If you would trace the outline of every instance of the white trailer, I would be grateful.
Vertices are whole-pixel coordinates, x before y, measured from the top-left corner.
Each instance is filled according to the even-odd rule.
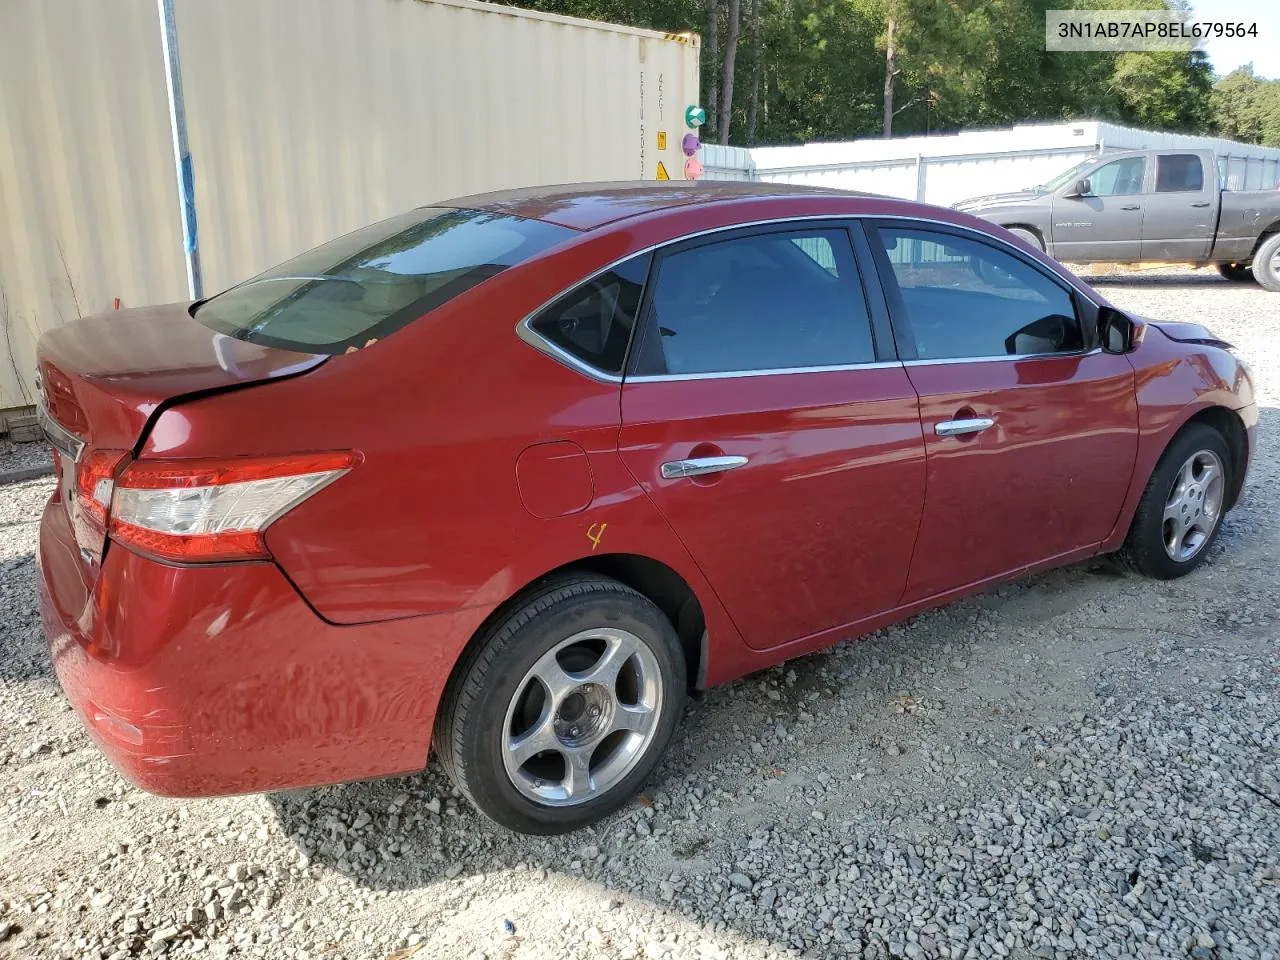
[[[802,144],[797,146],[761,147],[750,150],[751,177],[765,181],[812,184],[881,194],[947,205],[969,198],[1042,183],[1087,157],[1109,150],[1180,148],[1212,150],[1219,158],[1221,185],[1230,190],[1272,189],[1280,176],[1280,150],[1215,138],[1141,130],[1095,121],[1027,125],[999,130],[968,131],[956,134]]]
[[[691,34],[667,34],[463,0],[63,0],[5,0],[0,13],[0,200],[0,413],[34,403],[34,343],[43,330],[80,315],[212,293],[333,236],[395,212],[458,195],[543,183],[685,177],[686,108],[698,105],[698,37]],[[147,365],[147,344],[137,344],[139,366]]]

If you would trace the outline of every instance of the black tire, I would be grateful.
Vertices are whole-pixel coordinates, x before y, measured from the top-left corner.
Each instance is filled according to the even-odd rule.
[[[1178,433],[1160,458],[1139,503],[1124,546],[1116,557],[1122,566],[1156,579],[1168,580],[1187,575],[1202,563],[1219,535],[1226,504],[1234,484],[1233,463],[1227,443],[1221,433],[1205,424],[1192,423]],[[1177,561],[1166,549],[1164,512],[1184,464],[1201,452],[1209,452],[1217,457],[1223,470],[1220,504],[1212,530],[1189,558]]]
[[[1034,248],[1044,252],[1045,248],[1043,241],[1034,231],[1019,227],[1009,227],[1009,232]]]
[[[1257,281],[1250,266],[1246,264],[1232,263],[1222,263],[1217,265],[1218,272],[1226,279],[1233,282],[1246,282],[1251,283]]]
[[[1252,273],[1259,284],[1266,289],[1273,292],[1280,292],[1280,233],[1276,233],[1267,238],[1255,252],[1252,261]]]
[[[545,835],[564,833],[592,824],[626,804],[653,771],[667,747],[682,714],[686,692],[686,669],[682,646],[669,620],[651,601],[633,589],[609,578],[582,575],[551,580],[533,590],[474,644],[455,671],[440,705],[433,744],[439,759],[457,786],[479,811],[497,823],[521,833]],[[535,801],[518,790],[504,764],[507,712],[518,692],[527,689],[528,676],[539,660],[567,638],[592,629],[621,629],[641,640],[655,660],[662,689],[656,723],[638,758],[608,790],[575,805],[559,806]]]

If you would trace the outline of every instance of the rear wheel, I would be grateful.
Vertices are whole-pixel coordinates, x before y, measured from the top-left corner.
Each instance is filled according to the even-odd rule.
[[[1230,453],[1222,434],[1205,424],[1195,423],[1183,429],[1165,451],[1150,479],[1138,507],[1120,558],[1129,567],[1156,579],[1173,579],[1189,573],[1201,564],[1219,532],[1232,479]]]
[[[1217,265],[1218,270],[1225,279],[1235,282],[1255,282],[1255,276],[1249,264],[1231,263],[1223,263]]]
[[[1258,283],[1268,290],[1275,292],[1280,292],[1280,232],[1266,239],[1256,251],[1252,263],[1252,272]]]
[[[502,825],[524,833],[551,834],[566,832],[591,824],[626,803],[654,769],[671,738],[683,709],[685,674],[683,652],[672,625],[654,604],[637,592],[611,579],[591,576],[552,581],[534,593],[488,632],[460,667],[441,706],[435,739],[438,756],[457,785],[480,811]]]

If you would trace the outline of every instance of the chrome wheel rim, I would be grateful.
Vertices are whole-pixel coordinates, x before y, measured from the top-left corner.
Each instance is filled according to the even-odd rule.
[[[603,628],[579,632],[560,642],[540,658],[522,678],[507,708],[502,739],[503,763],[511,782],[523,796],[547,806],[575,806],[608,792],[632,770],[646,752],[656,733],[662,702],[662,680],[657,659],[650,647],[634,633],[616,628]]]
[[[1170,489],[1163,515],[1163,539],[1167,555],[1176,562],[1185,562],[1193,558],[1203,549],[1220,520],[1225,484],[1223,464],[1217,454],[1208,450],[1202,450],[1189,457],[1181,467]]]

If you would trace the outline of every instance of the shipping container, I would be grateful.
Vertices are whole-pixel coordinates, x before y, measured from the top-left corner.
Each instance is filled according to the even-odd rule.
[[[213,293],[340,233],[402,210],[469,193],[544,183],[685,178],[686,109],[699,105],[698,36],[669,34],[463,0],[62,0],[5,0],[0,12],[0,199],[0,412],[34,403],[34,343],[42,331],[80,315]],[[138,366],[148,365],[147,344],[137,344]]]

